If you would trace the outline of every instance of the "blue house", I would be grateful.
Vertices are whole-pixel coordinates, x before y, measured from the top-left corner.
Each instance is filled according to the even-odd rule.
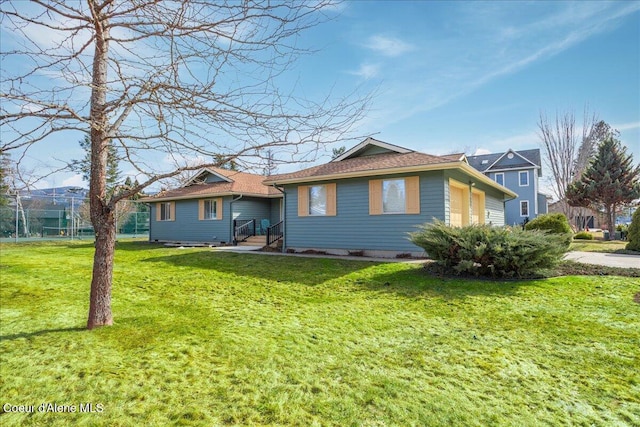
[[[496,182],[508,188],[517,194],[517,198],[507,201],[505,208],[506,225],[516,225],[548,212],[547,196],[539,191],[539,179],[542,174],[540,153],[539,149],[516,151],[510,149],[504,153],[480,155],[467,157],[469,164]]]
[[[355,252],[379,256],[392,256],[402,253],[421,255],[423,250],[409,242],[407,233],[416,230],[416,226],[438,219],[453,226],[462,226],[474,223],[505,225],[505,202],[518,195],[472,167],[463,154],[433,156],[369,138],[328,163],[295,172],[264,177],[257,175],[214,168],[201,170],[186,186],[145,199],[151,206],[150,240],[170,242],[207,242],[215,244],[238,242],[253,234],[274,233],[282,240],[283,250],[296,251],[314,250],[338,254]],[[268,218],[273,226],[265,230],[252,230],[261,218]]]
[[[464,226],[472,223],[505,225],[504,206],[506,200],[516,197],[514,193],[470,166],[463,154],[436,156],[422,153],[369,138],[330,162],[293,173],[271,176],[263,184],[280,188],[285,198],[284,248],[295,251],[318,250],[341,254],[361,251],[368,255],[388,256],[400,253],[422,254],[422,250],[408,240],[407,233],[416,230],[416,226],[437,219],[454,226]]]
[[[154,196],[140,200],[150,204],[150,241],[163,242],[198,243],[206,243],[214,245],[231,244],[257,234],[263,234],[262,225],[266,222],[273,224],[282,220],[283,210],[283,194],[276,188],[263,185],[264,176],[253,174],[216,168],[206,168],[197,172],[193,178],[180,188],[162,192]]]

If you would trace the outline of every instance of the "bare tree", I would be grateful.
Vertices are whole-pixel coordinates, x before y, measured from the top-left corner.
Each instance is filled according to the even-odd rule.
[[[574,111],[568,111],[561,115],[556,111],[555,121],[550,121],[545,113],[541,112],[538,124],[539,134],[545,163],[551,174],[553,195],[560,204],[563,213],[571,220],[575,214],[576,208],[570,206],[566,201],[566,189],[586,168],[598,142],[596,137],[598,120],[596,114],[590,115],[586,106],[583,117],[583,124],[581,129],[576,129],[576,120]]]
[[[35,0],[29,3],[7,1],[0,3],[3,27],[14,35],[3,43],[2,53],[0,124],[7,132],[1,149],[24,151],[62,131],[88,132],[91,141],[90,214],[96,241],[87,328],[112,324],[111,297],[116,203],[163,179],[205,166],[218,166],[231,161],[241,161],[246,165],[259,165],[268,149],[277,151],[279,159],[295,160],[318,151],[321,145],[342,141],[364,113],[368,98],[350,94],[333,100],[331,93],[319,101],[297,97],[295,87],[286,88],[284,74],[298,55],[311,52],[295,45],[300,33],[330,18],[335,9],[332,0],[317,0],[312,2],[183,0],[179,1],[135,0],[87,0],[78,3],[65,0]],[[140,186],[109,195],[105,188],[109,146],[115,146],[123,163],[139,172]],[[183,162],[187,158],[215,159],[219,160],[195,166]],[[172,167],[160,168],[163,156],[174,160]]]

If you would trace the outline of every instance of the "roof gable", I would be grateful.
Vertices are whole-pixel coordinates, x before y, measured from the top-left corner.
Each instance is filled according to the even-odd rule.
[[[536,149],[515,151],[510,149],[503,153],[495,153],[483,155],[472,156],[468,156],[469,164],[478,170],[485,173],[491,171],[495,171],[512,169],[516,170],[525,168],[527,169],[534,168],[538,169],[538,175],[541,175],[540,149]]]
[[[232,180],[219,171],[212,168],[202,168],[190,179],[182,186],[185,187],[195,184],[204,183],[227,182],[232,182]]]
[[[337,162],[353,158],[384,154],[395,153],[404,154],[412,152],[413,150],[380,141],[370,137],[331,161],[332,162]]]
[[[266,178],[261,175],[243,172],[226,170],[219,168],[204,168],[196,173],[192,179],[188,181],[185,185],[179,188],[164,191],[154,196],[143,199],[141,200],[145,202],[151,202],[163,200],[198,199],[198,198],[215,197],[231,195],[242,195],[265,198],[282,197],[282,195],[277,189],[267,186],[261,182]]]

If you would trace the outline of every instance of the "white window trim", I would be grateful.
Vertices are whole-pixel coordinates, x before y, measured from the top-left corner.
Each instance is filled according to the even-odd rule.
[[[520,202],[520,216],[524,218],[525,217],[530,217],[530,210],[529,201],[527,200],[523,200],[521,201]],[[526,204],[527,208],[527,214],[525,215],[523,215],[523,204]]]
[[[328,216],[327,213],[327,202],[328,204],[327,195],[327,190],[326,185],[322,184],[318,184],[320,185],[309,185],[308,188],[308,196],[309,200],[308,213],[309,211],[308,216],[312,216],[319,217]],[[325,207],[325,212],[323,213],[313,213],[312,210],[312,205],[311,207],[312,199],[311,195],[313,187],[317,187],[319,188],[324,187],[324,191],[325,199],[324,197]]]
[[[390,179],[383,179],[381,183],[382,193],[381,197],[382,205],[382,215],[395,215],[402,214],[402,215],[406,214],[406,205],[407,201],[406,186],[406,182],[404,178],[394,178]],[[401,211],[385,211],[384,188],[385,182],[389,182],[391,181],[402,181],[403,185],[404,196],[402,202],[403,202],[403,206]]]
[[[217,212],[218,208],[218,201],[215,199],[205,199],[203,203],[204,203],[204,216],[203,220],[207,221],[211,221],[218,220]],[[215,211],[213,212],[208,212],[213,214],[213,217],[207,217],[207,213],[206,206],[207,202],[212,203],[213,203],[215,207]]]
[[[529,185],[529,171],[519,171],[518,178],[519,187],[528,187]],[[527,179],[526,184],[522,184],[522,182],[521,178],[522,174],[526,174]]]
[[[494,178],[494,182],[498,183],[497,178],[499,175],[502,176],[502,184],[499,185],[505,186],[505,181],[504,172],[499,172],[501,173],[495,173]]]

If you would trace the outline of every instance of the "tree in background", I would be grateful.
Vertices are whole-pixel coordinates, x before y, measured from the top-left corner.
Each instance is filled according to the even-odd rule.
[[[8,206],[9,202],[9,196],[11,188],[10,183],[10,176],[12,172],[11,163],[11,159],[8,153],[7,154],[3,149],[0,153],[0,207]]]
[[[561,203],[562,211],[570,220],[575,214],[573,207],[566,203],[566,197],[565,193],[567,186],[579,176],[586,167],[599,141],[598,136],[602,131],[600,123],[595,114],[589,115],[587,108],[584,109],[582,129],[577,129],[575,114],[572,110],[561,115],[556,111],[555,121],[550,121],[546,114],[541,111],[538,125],[539,133],[544,161],[552,178],[552,190],[554,198]]]
[[[332,150],[332,159],[336,159],[337,158],[346,152],[346,147],[344,146],[340,146],[342,147],[334,148]]]
[[[277,150],[279,157],[290,161],[309,160],[324,145],[346,140],[366,109],[368,98],[351,94],[336,98],[330,93],[317,100],[301,98],[283,75],[301,54],[312,52],[298,47],[300,33],[329,19],[335,11],[335,1],[291,2],[287,1],[221,2],[206,0],[184,0],[179,2],[107,0],[25,2],[1,1],[2,25],[11,38],[3,41],[8,50],[2,52],[3,72],[0,78],[3,100],[0,106],[0,124],[4,129],[2,148],[23,153],[60,132],[77,131],[90,135],[90,215],[96,238],[87,328],[112,325],[111,294],[116,227],[115,212],[117,203],[164,179],[188,171],[241,159],[244,165],[260,165],[267,149]],[[142,177],[139,186],[125,191],[108,193],[109,147],[116,147],[122,163]],[[195,158],[213,159],[219,153],[221,160],[190,167],[188,161]]]
[[[632,155],[626,153],[626,147],[623,147],[618,139],[609,134],[599,146],[595,158],[579,179],[568,186],[566,193],[569,204],[573,206],[587,206],[597,210],[604,210],[606,214],[606,220],[610,238],[615,230],[615,214],[618,207],[631,202],[635,199],[640,198],[640,164],[634,168]]]
[[[113,144],[108,144],[106,147],[107,154],[106,173],[106,192],[111,195],[121,179],[121,174],[119,170],[119,161],[116,148]],[[83,139],[79,141],[79,144],[86,154],[82,160],[73,160],[71,163],[71,169],[81,174],[84,181],[90,182],[91,172],[91,140],[88,134]]]

